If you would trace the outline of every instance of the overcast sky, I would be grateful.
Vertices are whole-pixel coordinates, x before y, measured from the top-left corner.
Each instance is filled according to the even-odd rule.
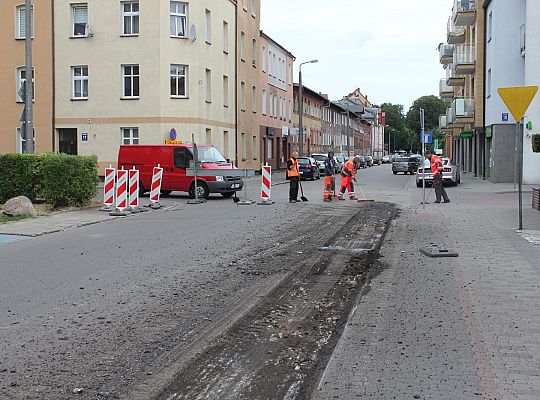
[[[317,57],[319,63],[302,66],[303,84],[316,91],[329,94],[332,100],[341,98],[357,87],[375,104],[386,102],[403,104],[406,112],[414,100],[423,95],[438,94],[438,83],[444,72],[438,60],[437,45],[445,40],[447,20],[454,0],[261,0],[261,29],[296,56],[295,71],[295,82],[298,82],[298,64]]]

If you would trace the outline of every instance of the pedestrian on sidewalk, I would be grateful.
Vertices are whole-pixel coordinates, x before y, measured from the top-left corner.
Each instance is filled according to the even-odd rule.
[[[443,163],[442,158],[438,156],[433,154],[429,150],[425,152],[425,158],[430,161],[431,170],[433,175],[433,186],[435,190],[436,199],[435,203],[441,203],[441,196],[444,200],[444,203],[449,203],[450,201],[446,192],[443,186],[442,178],[443,168]]]
[[[323,201],[330,202],[335,194],[335,179],[334,175],[335,167],[334,154],[331,150],[325,160],[325,175],[324,182]]]
[[[294,151],[291,157],[288,161],[287,166],[287,178],[290,182],[289,195],[289,203],[294,203],[298,202],[298,193],[300,176],[299,167],[297,159],[298,155],[298,152]]]
[[[350,158],[343,166],[341,173],[341,182],[340,191],[338,195],[338,200],[344,200],[344,195],[347,189],[349,192],[349,200],[355,200],[357,199],[355,195],[353,181],[356,182],[356,174],[360,161],[359,156],[355,156]]]

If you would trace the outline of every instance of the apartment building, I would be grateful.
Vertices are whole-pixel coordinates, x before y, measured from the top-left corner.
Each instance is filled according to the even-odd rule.
[[[236,84],[237,98],[237,115],[236,162],[238,166],[246,168],[260,169],[262,162],[260,152],[260,139],[259,128],[260,124],[259,93],[261,89],[259,85],[260,73],[260,0],[238,0],[238,5],[236,13],[237,23],[236,33],[237,47],[236,64],[237,80]]]
[[[343,125],[346,124],[346,109],[342,108],[338,102],[328,101],[328,95],[323,95],[326,100],[325,104],[323,106],[321,122],[322,135],[322,152],[326,153],[332,150],[337,155],[345,155],[347,152],[347,144],[346,137],[343,141]]]
[[[2,119],[0,126],[0,153],[20,153],[25,152],[24,140],[21,136],[20,129],[20,119],[24,108],[23,99],[18,95],[22,85],[26,80],[25,65],[25,36],[26,22],[24,0],[1,0],[0,5],[0,47],[3,51],[0,60],[0,107]],[[33,4],[33,42],[33,63],[34,71],[32,79],[34,91],[34,107],[33,118],[35,150],[39,152],[46,152],[54,150],[53,110],[53,80],[52,13],[52,0],[42,0]]]
[[[322,150],[322,114],[323,106],[327,103],[327,99],[321,94],[303,85],[303,92],[302,96],[303,106],[303,126],[304,130],[303,139],[303,152],[305,156],[313,153],[320,153]],[[299,128],[299,84],[294,83],[293,117],[293,124],[294,128]],[[298,135],[294,135],[292,142],[293,150],[298,150]]]
[[[290,157],[293,143],[290,131],[292,127],[293,75],[293,64],[295,59],[294,55],[262,31],[260,35],[261,60],[259,86],[260,90],[260,138],[259,136],[261,162],[272,166],[273,170],[286,168],[287,161]],[[251,88],[255,107],[256,105],[257,95],[256,91],[257,87],[255,85]],[[253,108],[253,112],[258,111]]]
[[[236,4],[230,0],[176,1],[158,1],[148,0],[130,1],[90,0],[74,3],[67,0],[55,1],[54,11],[55,71],[55,124],[61,152],[77,154],[97,154],[102,168],[115,162],[120,144],[162,143],[170,138],[190,143],[193,134],[196,142],[212,144],[219,148],[226,157],[234,158],[235,116],[235,20]],[[75,142],[75,146],[67,148],[64,143]]]
[[[486,175],[494,182],[512,182],[515,178],[516,154],[515,150],[516,138],[515,121],[497,93],[497,87],[540,85],[540,34],[540,2],[533,0],[519,0],[511,2],[500,0],[487,0],[484,4],[486,19],[486,57],[485,61],[486,77],[485,109],[486,143]],[[532,133],[540,133],[540,96],[537,95],[524,118],[523,149],[523,181],[527,184],[540,184],[540,154],[532,153],[531,138]]]

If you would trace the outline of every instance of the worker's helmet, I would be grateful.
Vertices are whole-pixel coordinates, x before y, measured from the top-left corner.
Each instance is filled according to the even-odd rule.
[[[360,163],[360,155],[359,157],[358,155],[354,157],[353,162],[357,164]]]

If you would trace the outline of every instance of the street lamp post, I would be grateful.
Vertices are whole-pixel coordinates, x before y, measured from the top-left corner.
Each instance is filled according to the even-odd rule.
[[[299,156],[302,157],[303,155],[303,139],[304,141],[303,132],[303,90],[302,77],[302,73],[301,69],[302,65],[312,63],[316,63],[318,62],[317,58],[306,62],[300,63],[299,68],[299,97],[298,101],[299,121],[299,147],[298,145],[299,152]]]

